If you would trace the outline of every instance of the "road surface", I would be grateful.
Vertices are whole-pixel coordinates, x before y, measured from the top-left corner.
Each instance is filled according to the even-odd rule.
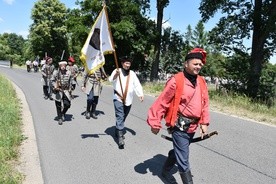
[[[56,113],[54,102],[43,98],[40,72],[35,73],[20,69],[13,69],[0,67],[0,74],[5,76],[16,84],[24,93],[32,115],[37,144],[42,175],[45,184],[128,184],[158,184],[166,183],[161,175],[161,169],[169,151],[172,147],[172,143],[161,138],[160,134],[167,134],[164,126],[158,135],[151,134],[150,127],[146,124],[147,110],[156,98],[147,95],[142,103],[135,97],[129,116],[126,121],[125,149],[119,149],[114,135],[115,127],[115,118],[112,97],[113,89],[109,86],[104,86],[97,108],[98,119],[85,119],[86,95],[82,93],[79,85],[73,93],[76,97],[67,113],[66,120],[61,127],[55,119]],[[215,112],[211,112],[211,124],[208,131],[217,130],[219,134],[207,140],[195,143],[190,146],[190,160],[193,177],[195,184],[263,184],[276,184],[276,127]],[[177,182],[182,183],[176,167],[173,171]]]

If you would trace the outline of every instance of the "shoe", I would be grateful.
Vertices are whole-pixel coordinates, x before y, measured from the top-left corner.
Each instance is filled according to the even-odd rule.
[[[53,100],[53,98],[51,97],[48,98],[51,100]]]
[[[63,123],[62,119],[59,119],[58,122],[59,125],[62,125]]]
[[[119,138],[119,131],[116,127],[115,133],[115,137],[118,138]],[[122,133],[122,138],[125,139],[124,133],[123,135]]]
[[[88,112],[86,112],[86,119],[90,119],[90,113]]]
[[[163,169],[161,174],[164,179],[171,184],[177,184],[177,182],[173,175],[168,171],[167,171]]]
[[[49,98],[46,96],[44,96],[44,99],[47,100]]]
[[[98,119],[95,113],[91,113],[91,117],[94,119]]]

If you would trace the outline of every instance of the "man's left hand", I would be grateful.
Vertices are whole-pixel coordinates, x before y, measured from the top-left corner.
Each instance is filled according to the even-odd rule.
[[[207,134],[208,128],[208,126],[206,125],[201,124],[200,127],[200,133],[202,140],[203,138],[203,136]]]

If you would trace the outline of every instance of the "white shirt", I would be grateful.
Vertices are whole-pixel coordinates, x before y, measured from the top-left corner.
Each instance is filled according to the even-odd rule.
[[[144,96],[143,93],[143,89],[141,84],[136,74],[131,70],[130,69],[129,75],[130,75],[127,93],[125,103],[126,107],[127,106],[131,105],[133,100],[133,93],[135,92],[138,97]],[[114,81],[113,79],[117,69],[115,69],[112,73],[110,77],[109,76],[109,81],[113,84],[113,88],[123,97],[122,92],[119,80],[119,75]],[[121,68],[120,67],[120,76],[123,92],[125,91],[125,90],[127,79],[128,76],[124,76],[122,73]],[[116,94],[114,92],[113,97],[113,99],[115,99],[121,102],[122,102],[121,98]]]

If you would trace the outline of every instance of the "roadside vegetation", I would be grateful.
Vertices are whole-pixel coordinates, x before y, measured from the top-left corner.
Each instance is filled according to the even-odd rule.
[[[237,93],[231,92],[227,92],[224,90],[216,90],[214,85],[209,85],[210,108],[211,111],[216,111],[237,116],[254,120],[260,122],[276,125],[276,116],[275,118],[276,110],[276,105],[269,106],[263,102],[259,102],[253,101],[245,95],[241,95]],[[150,94],[154,96],[158,96],[163,89],[166,83],[154,82],[156,83],[145,83],[143,86],[146,94]],[[275,97],[273,103],[271,104],[275,104]]]
[[[22,141],[23,141],[23,137],[21,129],[21,120],[20,101],[17,99],[15,91],[13,88],[11,83],[1,75],[0,76],[0,135],[0,183],[7,184],[13,184],[22,183],[24,176],[19,172],[15,169],[18,161],[19,155],[19,147]]]

